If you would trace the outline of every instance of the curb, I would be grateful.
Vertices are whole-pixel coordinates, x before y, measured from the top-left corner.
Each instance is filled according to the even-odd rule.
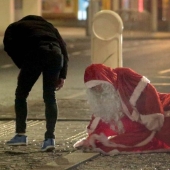
[[[99,156],[101,154],[97,153],[85,153],[81,151],[82,152],[75,151],[75,152],[68,154],[65,156],[61,158],[57,159],[57,161],[53,161],[46,164],[45,167],[45,168],[49,169],[52,168],[52,167],[57,169],[58,170],[75,170],[75,168],[81,164],[83,164],[85,162],[95,158]]]
[[[72,168],[75,168],[81,164],[85,162],[95,158],[99,156],[101,154],[99,153],[87,153],[81,152],[83,153],[78,153],[74,152],[74,153],[67,155],[64,157],[68,158],[69,161],[77,160],[73,165],[68,167],[66,170],[75,170]],[[78,157],[82,159],[80,160],[78,160]]]

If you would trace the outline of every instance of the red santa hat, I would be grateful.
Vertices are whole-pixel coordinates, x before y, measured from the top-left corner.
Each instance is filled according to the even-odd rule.
[[[145,77],[140,75],[131,69],[129,68],[119,68],[113,69],[102,64],[93,64],[86,68],[84,75],[84,81],[87,88],[90,88],[99,84],[104,83],[109,83],[113,85],[117,91],[119,95],[121,100],[122,106],[124,112],[132,121],[136,121],[141,123],[145,125],[149,130],[158,130],[162,127],[164,119],[163,113],[163,109],[157,92],[155,88],[151,85],[149,80]]]

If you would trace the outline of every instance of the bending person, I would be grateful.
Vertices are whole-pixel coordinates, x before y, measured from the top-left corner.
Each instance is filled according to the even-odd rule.
[[[13,23],[8,26],[5,32],[3,43],[4,43],[4,49],[11,58],[16,65],[20,70],[15,95],[15,102],[16,124],[15,130],[16,134],[11,140],[7,141],[7,145],[15,146],[20,145],[27,145],[28,143],[26,133],[27,106],[27,98],[33,86],[38,79],[42,72],[43,78],[43,97],[45,105],[46,129],[44,136],[44,141],[41,150],[43,151],[47,151],[55,149],[55,127],[57,119],[58,108],[57,106],[55,92],[63,87],[64,85],[67,74],[68,56],[67,52],[66,45],[57,29],[50,23],[48,22],[40,16],[28,15],[20,20]]]

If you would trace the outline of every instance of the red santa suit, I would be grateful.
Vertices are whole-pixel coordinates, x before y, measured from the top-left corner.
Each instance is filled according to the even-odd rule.
[[[166,94],[158,93],[155,88],[151,85],[149,80],[145,77],[140,75],[129,68],[119,68],[113,69],[102,64],[93,64],[86,68],[84,76],[84,81],[87,88],[90,92],[88,93],[92,96],[99,96],[95,98],[89,97],[93,109],[92,118],[87,128],[87,137],[75,143],[73,147],[77,148],[81,147],[94,150],[109,155],[120,153],[131,153],[156,152],[169,151],[170,149],[170,101],[170,94]],[[100,96],[99,94],[91,95],[93,87],[96,87],[97,85],[101,85],[103,95]],[[103,89],[107,89],[110,88],[110,92],[106,94]],[[97,103],[98,101],[98,106],[93,106]],[[108,99],[107,95],[111,97]]]

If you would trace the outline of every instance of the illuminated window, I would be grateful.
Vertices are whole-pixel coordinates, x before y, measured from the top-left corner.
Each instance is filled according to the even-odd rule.
[[[143,12],[144,9],[143,4],[143,0],[138,0],[138,10],[139,12]]]
[[[87,0],[79,0],[78,14],[78,20],[86,20],[87,18],[87,8],[89,4],[89,1]]]

